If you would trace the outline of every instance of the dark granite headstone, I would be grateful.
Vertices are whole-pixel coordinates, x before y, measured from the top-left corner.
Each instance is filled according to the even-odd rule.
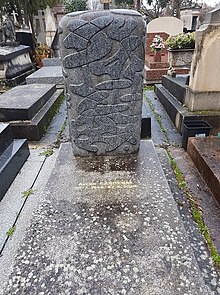
[[[50,122],[52,118],[63,98],[62,94],[63,90],[56,89],[56,85],[52,84],[35,84],[31,85],[24,85],[15,87],[0,96],[0,122],[9,122],[12,128],[13,133],[15,138],[26,138],[29,140],[40,140]]]
[[[28,145],[26,139],[13,139],[13,134],[11,128],[8,124],[0,123],[0,202],[1,200],[24,163],[29,155],[29,150]]]
[[[33,51],[35,48],[35,44],[33,38],[33,36],[31,32],[23,31],[17,31],[16,34],[17,41],[22,45],[24,45],[29,46]]]
[[[0,69],[1,67],[0,75],[0,79],[4,81],[6,85],[11,86],[15,86],[20,83],[24,82],[25,78],[33,72],[33,65],[31,61],[29,53],[30,49],[30,47],[25,45],[13,46],[8,45],[6,46],[0,47]]]
[[[130,10],[112,10],[108,11],[95,11],[71,13],[65,16],[60,23],[60,28],[61,56],[63,60],[63,73],[65,78],[66,92],[66,96],[68,103],[71,135],[73,147],[73,151],[75,155],[114,155],[134,153],[138,151],[140,142],[141,126],[142,86],[142,73],[144,65],[144,48],[143,44],[144,30],[144,23],[142,17],[138,12]]]

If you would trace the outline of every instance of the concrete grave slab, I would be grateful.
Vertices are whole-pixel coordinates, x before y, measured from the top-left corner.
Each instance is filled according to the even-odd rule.
[[[45,197],[34,216],[25,238],[17,254],[11,275],[4,290],[4,295],[20,293],[24,291],[29,294],[35,293],[58,294],[113,294],[146,295],[158,294],[175,295],[203,295],[212,294],[204,282],[191,248],[182,222],[153,146],[151,141],[141,142],[140,154],[121,157],[95,157],[73,158],[70,144],[63,144],[45,191]]]

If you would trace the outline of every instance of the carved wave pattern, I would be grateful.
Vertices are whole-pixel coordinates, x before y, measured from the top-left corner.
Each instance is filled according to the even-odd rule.
[[[63,60],[63,66],[67,76],[67,90],[70,103],[70,113],[73,107],[75,115],[71,119],[71,134],[75,144],[78,148],[88,152],[100,155],[111,154],[116,154],[136,152],[138,148],[140,139],[141,110],[142,100],[142,77],[144,54],[142,39],[137,33],[133,33],[138,25],[138,21],[132,17],[114,17],[110,15],[98,17],[89,21],[74,18],[68,22],[68,28],[69,32],[63,41],[63,45],[70,53],[65,56]],[[74,84],[74,78],[70,70],[73,68],[75,73],[79,73],[80,81]],[[77,103],[71,102],[72,100],[77,101]]]

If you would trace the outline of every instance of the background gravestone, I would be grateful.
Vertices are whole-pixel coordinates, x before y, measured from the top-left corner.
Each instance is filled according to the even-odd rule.
[[[95,11],[71,13],[66,15],[60,22],[60,30],[61,54],[63,61],[63,73],[65,78],[66,94],[68,104],[70,124],[70,129],[73,147],[73,151],[75,155],[114,155],[132,153],[138,152],[140,140],[141,123],[143,67],[144,67],[144,24],[141,15],[135,11],[127,10],[111,10],[109,11]]]
[[[197,30],[195,35],[196,39],[195,50],[194,55],[191,66],[191,73],[189,87],[187,88],[186,99],[185,103],[190,111],[220,111],[220,85],[219,81],[220,63],[220,57],[219,53],[220,43],[220,7],[218,7],[206,15],[205,20],[201,27]]]

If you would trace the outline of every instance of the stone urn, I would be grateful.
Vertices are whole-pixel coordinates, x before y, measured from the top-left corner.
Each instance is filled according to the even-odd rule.
[[[169,49],[168,52],[168,59],[170,67],[175,68],[186,68],[190,69],[192,60],[194,49],[174,49],[176,50]]]
[[[156,50],[154,53],[153,61],[156,62],[161,62],[161,50]]]

